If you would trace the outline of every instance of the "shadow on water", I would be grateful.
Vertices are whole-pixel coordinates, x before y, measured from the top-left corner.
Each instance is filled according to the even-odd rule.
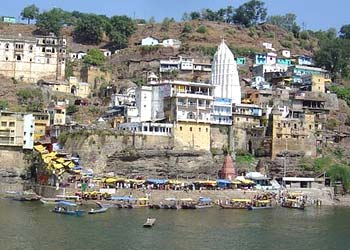
[[[185,249],[237,249],[241,250],[264,249],[306,249],[310,250],[337,249],[347,249],[347,235],[350,230],[350,209],[342,208],[323,208],[319,209],[309,208],[303,211],[279,208],[259,211],[235,210],[223,210],[218,208],[197,210],[161,210],[139,209],[109,209],[105,214],[87,215],[81,217],[67,216],[48,212],[52,207],[42,205],[38,203],[25,203],[8,200],[0,200],[0,250],[22,249],[31,250],[57,249],[61,250],[82,249],[110,250],[119,249],[166,249],[170,250]],[[148,216],[157,218],[154,228],[143,228],[142,226]]]

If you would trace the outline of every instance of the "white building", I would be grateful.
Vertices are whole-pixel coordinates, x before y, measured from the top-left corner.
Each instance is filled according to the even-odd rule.
[[[10,36],[0,35],[0,74],[7,78],[12,78],[26,82],[36,82],[41,79],[46,80],[63,80],[65,73],[66,41],[66,39],[59,38],[52,35],[48,36],[26,37],[19,34],[18,36]]]
[[[84,58],[85,57],[87,53],[82,51],[77,51],[79,52],[73,52],[69,53],[69,56],[72,61],[76,60],[80,60]]]
[[[290,50],[283,49],[282,51],[281,49],[281,52],[282,56],[286,58],[290,58],[291,57],[291,53]]]
[[[180,41],[176,39],[165,39],[164,41],[163,39],[162,45],[165,47],[167,47],[180,48],[181,44],[181,41]]]
[[[215,98],[213,104],[213,108],[211,116],[211,120],[212,124],[223,125],[232,125],[232,101],[231,99],[219,98]]]
[[[132,132],[136,134],[148,135],[161,136],[172,136],[173,128],[173,124],[169,123],[164,123],[144,122],[132,122],[130,123],[123,123],[118,125],[118,129],[120,130]]]
[[[219,46],[217,52],[215,53],[212,65],[212,83],[215,87],[214,92],[214,97],[219,98],[228,98],[232,100],[232,103],[239,104],[241,103],[241,90],[238,73],[237,66],[234,56],[230,49],[227,46],[223,40]]]
[[[263,74],[267,73],[274,72],[287,72],[288,68],[288,65],[278,64],[269,65],[267,64],[262,64],[260,65],[256,65],[254,66],[252,72],[253,70],[253,74],[256,78],[258,76],[262,77],[266,76]]]
[[[24,133],[23,138],[23,149],[33,149],[34,143],[34,138],[35,120],[33,114],[26,114],[24,115],[23,116],[23,129]]]
[[[141,45],[144,46],[154,46],[159,44],[159,41],[158,40],[154,38],[149,36],[150,37],[147,37],[141,40]]]

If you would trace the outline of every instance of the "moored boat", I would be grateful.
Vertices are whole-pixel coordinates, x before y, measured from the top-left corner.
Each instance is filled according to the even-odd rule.
[[[85,212],[84,210],[80,210],[76,209],[77,205],[74,203],[73,203],[66,201],[61,201],[59,202],[58,202],[56,207],[52,210],[51,211],[55,213],[57,213],[69,215],[73,215],[80,216],[85,214]]]
[[[200,197],[198,202],[199,203],[195,204],[195,208],[198,209],[206,208],[210,208],[214,206],[212,200],[209,198],[204,197]]]
[[[88,214],[95,214],[104,213],[109,209],[106,207],[102,207],[98,209],[94,209],[92,208],[89,212],[88,210]]]
[[[41,198],[40,201],[42,204],[47,205],[55,205],[61,201],[61,199],[55,198]]]
[[[265,209],[269,209],[273,208],[272,204],[272,200],[256,200],[254,201],[253,201],[251,205],[248,205],[248,210],[254,210]]]
[[[252,201],[249,199],[233,199],[227,204],[220,204],[220,207],[224,209],[247,209],[249,205],[250,206]]]
[[[305,205],[304,202],[300,201],[297,199],[286,199],[282,202],[281,206],[285,208],[287,208],[303,210],[305,209]]]

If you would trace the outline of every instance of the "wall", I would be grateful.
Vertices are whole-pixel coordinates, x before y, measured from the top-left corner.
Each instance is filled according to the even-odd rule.
[[[174,134],[175,148],[180,149],[188,149],[205,150],[210,151],[210,124],[199,123],[191,122],[177,122],[174,126]]]
[[[211,144],[211,148],[213,148],[220,149],[220,150],[229,145],[229,126],[221,125],[212,125],[210,129]]]
[[[9,180],[19,177],[19,176],[27,165],[23,158],[24,156],[24,152],[22,148],[20,147],[10,147],[0,146],[0,179],[4,179]]]

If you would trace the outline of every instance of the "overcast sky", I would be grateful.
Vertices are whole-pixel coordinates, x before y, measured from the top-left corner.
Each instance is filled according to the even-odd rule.
[[[125,14],[132,17],[148,19],[153,15],[157,21],[161,21],[165,17],[173,17],[179,21],[183,13],[198,10],[205,8],[210,8],[215,10],[230,5],[236,7],[247,1],[241,0],[176,0],[172,1],[166,0],[1,0],[0,15],[14,16],[18,18],[23,7],[33,3],[39,7],[41,11],[56,7],[71,11],[76,10],[83,12],[91,12],[100,14],[104,14],[108,16]],[[299,24],[307,29],[311,29],[316,30],[321,29],[325,30],[332,27],[339,29],[344,24],[350,24],[350,0],[334,0],[330,1],[324,0],[265,0],[269,15],[284,14],[289,12],[297,14]]]

